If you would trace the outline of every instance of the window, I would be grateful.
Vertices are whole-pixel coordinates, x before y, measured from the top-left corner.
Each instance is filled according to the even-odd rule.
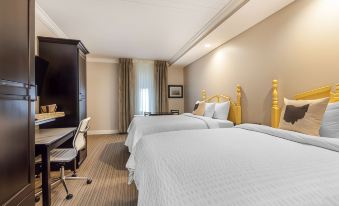
[[[135,74],[135,114],[139,115],[143,115],[145,111],[146,112],[154,112],[155,110],[155,83],[154,64],[153,62],[143,61],[139,61],[135,63],[134,62]]]

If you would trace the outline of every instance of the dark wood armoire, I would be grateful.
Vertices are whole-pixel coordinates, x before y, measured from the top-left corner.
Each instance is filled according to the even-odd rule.
[[[34,124],[34,103],[35,99],[34,58],[34,47],[35,43],[34,28],[34,10],[35,4],[34,0],[1,0],[0,3],[0,205],[21,205],[25,206],[34,205],[34,135],[35,131]]]
[[[47,70],[44,75],[44,79],[40,89],[40,105],[57,104],[58,110],[65,112],[65,117],[56,119],[57,120],[40,126],[44,128],[77,127],[79,125],[80,121],[87,117],[86,106],[86,56],[89,52],[88,51],[80,40],[67,39],[44,37],[38,37],[38,49],[39,57],[48,62]],[[84,150],[80,151],[77,160],[78,167],[87,156],[87,146]],[[72,146],[72,142],[69,142],[62,146],[68,147]]]

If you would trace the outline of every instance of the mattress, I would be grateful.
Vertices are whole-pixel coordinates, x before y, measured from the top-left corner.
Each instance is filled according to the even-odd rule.
[[[174,131],[183,130],[202,129],[223,128],[233,127],[234,126],[233,122],[226,120],[222,120],[206,117],[194,115],[190,113],[186,113],[181,115],[170,115],[154,116],[146,117],[142,116],[138,116],[134,118],[129,126],[128,131],[128,135],[125,144],[129,148],[129,152],[132,153],[133,149],[139,140],[145,135],[157,133],[162,132]]]
[[[274,205],[289,206],[326,206],[339,204],[339,139],[309,136],[298,133],[257,125],[244,124],[234,128],[202,130],[190,130],[160,133],[144,136],[139,142],[135,152],[135,172],[133,177],[139,192],[138,206],[191,206],[219,205],[238,206],[270,206]]]

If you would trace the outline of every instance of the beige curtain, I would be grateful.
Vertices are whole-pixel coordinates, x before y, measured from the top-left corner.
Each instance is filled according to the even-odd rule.
[[[156,111],[159,112],[168,112],[168,71],[167,62],[165,61],[155,61],[155,72],[156,78],[155,76],[156,88]]]
[[[128,59],[122,58],[123,59],[119,59],[119,69],[118,73],[119,77],[119,106],[118,104],[119,110],[119,132],[122,133],[126,133],[129,125],[133,117],[134,111],[134,86],[133,67],[133,63],[132,59]]]

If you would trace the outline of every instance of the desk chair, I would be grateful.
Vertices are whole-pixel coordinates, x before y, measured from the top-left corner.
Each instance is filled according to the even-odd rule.
[[[84,136],[84,134],[88,131],[89,127],[89,122],[91,118],[90,117],[81,121],[77,129],[73,142],[73,148],[60,148],[52,150],[50,154],[50,163],[56,165],[61,168],[60,169],[60,176],[57,181],[52,184],[53,187],[56,183],[57,183],[61,182],[63,185],[67,194],[66,198],[67,200],[72,199],[73,195],[69,192],[66,184],[66,180],[86,180],[88,185],[92,183],[92,179],[88,177],[79,177],[76,175],[75,166],[74,168],[73,175],[71,176],[65,176],[65,165],[71,162],[75,163],[78,152],[79,151],[84,148],[86,144],[86,140]],[[41,192],[35,194],[36,199],[37,201],[40,194],[41,196]],[[41,158],[40,161],[41,163]]]

